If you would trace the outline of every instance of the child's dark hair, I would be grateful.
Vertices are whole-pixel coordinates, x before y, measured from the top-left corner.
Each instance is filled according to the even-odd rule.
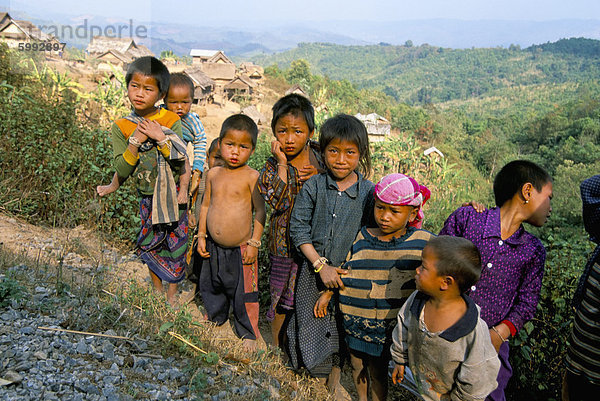
[[[132,78],[135,73],[139,73],[143,75],[152,77],[156,80],[159,91],[161,95],[166,95],[170,81],[170,75],[166,66],[159,60],[151,56],[145,56],[134,60],[129,66],[125,78],[126,83],[128,86]]]
[[[426,246],[432,249],[437,257],[436,269],[439,276],[452,276],[457,284],[461,293],[463,293],[470,289],[479,279],[481,272],[481,259],[480,254],[477,248],[470,240],[460,237],[448,236],[440,235],[429,240]]]
[[[369,176],[371,168],[371,161],[368,134],[366,128],[362,122],[353,116],[345,114],[337,114],[337,115],[325,121],[320,131],[319,142],[321,152],[324,152],[326,147],[332,140],[337,139],[349,141],[355,143],[358,148],[360,156],[359,164],[361,172],[365,177]]]
[[[169,88],[173,87],[182,86],[187,86],[189,90],[190,94],[190,98],[193,99],[194,95],[195,88],[193,82],[189,76],[181,72],[175,73],[170,73],[170,81]]]
[[[301,115],[304,119],[310,132],[313,132],[315,128],[314,113],[314,109],[310,100],[303,96],[296,94],[289,94],[279,99],[274,105],[272,109],[273,117],[272,116],[271,127],[274,134],[275,132],[275,126],[278,120],[286,115],[291,114],[297,117]]]
[[[209,147],[207,154],[209,154],[209,155],[218,147],[220,138],[217,138],[213,139]]]
[[[541,191],[544,185],[552,181],[551,176],[540,166],[532,162],[525,160],[516,160],[508,163],[498,172],[494,180],[493,187],[496,205],[500,207],[522,189],[523,185],[530,182],[537,191]]]
[[[236,130],[245,131],[249,133],[251,137],[253,148],[257,147],[256,146],[258,134],[258,128],[255,122],[251,118],[246,115],[240,114],[236,114],[229,117],[223,122],[220,133],[219,138],[220,142],[229,130]]]

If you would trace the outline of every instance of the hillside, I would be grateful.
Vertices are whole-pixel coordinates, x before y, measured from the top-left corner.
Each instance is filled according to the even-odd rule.
[[[413,104],[441,103],[451,101],[485,97],[506,89],[536,85],[578,84],[597,80],[600,75],[600,41],[578,38],[522,49],[517,46],[502,48],[451,49],[427,45],[415,46],[409,41],[403,46],[393,46],[384,44],[364,46],[344,46],[326,43],[303,43],[291,50],[269,56],[256,56],[252,60],[266,67],[275,64],[280,68],[286,68],[294,60],[303,59],[309,62],[312,74],[325,75],[333,79],[346,79],[361,88],[378,89],[400,101]]]

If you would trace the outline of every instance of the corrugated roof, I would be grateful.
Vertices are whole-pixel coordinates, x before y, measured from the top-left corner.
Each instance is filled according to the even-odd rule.
[[[205,57],[209,58],[213,56],[220,51],[216,50],[196,49],[191,49],[190,52],[190,56],[195,57]]]

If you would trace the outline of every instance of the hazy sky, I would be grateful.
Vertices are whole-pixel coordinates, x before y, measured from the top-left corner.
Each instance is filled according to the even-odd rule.
[[[89,16],[94,15],[127,19],[131,18],[135,21],[154,21],[196,23],[201,21],[203,25],[211,25],[211,21],[226,25],[228,21],[276,21],[276,23],[330,20],[358,20],[387,21],[442,18],[469,20],[488,19],[527,20],[543,21],[569,18],[582,19],[600,19],[600,0],[370,0],[309,0],[297,1],[275,0],[202,0],[193,1],[137,0],[99,0],[95,1],[43,0],[0,0],[0,6],[9,12],[13,10],[24,11],[41,19],[44,15],[61,14]]]

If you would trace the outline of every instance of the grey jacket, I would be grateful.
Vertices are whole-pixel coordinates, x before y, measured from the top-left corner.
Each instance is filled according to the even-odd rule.
[[[421,318],[424,306],[429,296],[416,290],[406,301],[398,314],[398,323],[394,330],[391,354],[395,364],[408,365],[414,377],[417,390],[425,400],[484,400],[497,386],[496,380],[501,363],[492,344],[487,324],[479,317],[479,308],[467,295],[462,296],[467,304],[466,314],[454,325],[442,332],[432,333],[427,330]]]

